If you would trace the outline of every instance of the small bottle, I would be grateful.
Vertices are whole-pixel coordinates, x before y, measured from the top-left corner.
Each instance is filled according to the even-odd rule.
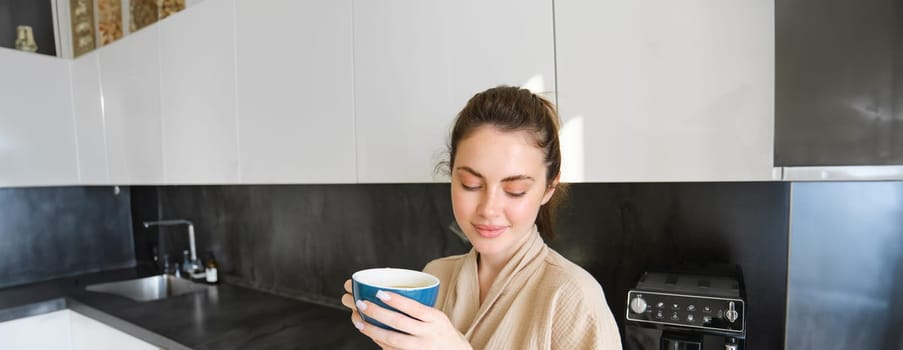
[[[218,283],[218,274],[217,265],[212,252],[208,252],[208,257],[205,268],[205,272],[206,282],[210,284],[214,284]]]

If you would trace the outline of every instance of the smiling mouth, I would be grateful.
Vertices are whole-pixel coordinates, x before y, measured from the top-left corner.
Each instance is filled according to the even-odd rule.
[[[486,225],[480,225],[474,224],[473,226],[479,236],[486,238],[493,238],[497,237],[507,230],[508,226]]]

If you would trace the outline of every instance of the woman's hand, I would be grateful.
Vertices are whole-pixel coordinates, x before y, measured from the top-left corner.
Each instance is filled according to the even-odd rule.
[[[367,301],[359,301],[356,308],[351,289],[351,280],[346,280],[345,285],[346,294],[342,298],[342,303],[352,311],[351,319],[356,328],[369,337],[384,349],[471,349],[470,345],[459,331],[453,326],[444,313],[434,308],[426,306],[414,300],[392,292],[380,291],[377,295],[384,303],[404,313],[389,310]],[[358,309],[369,317],[393,328],[409,334],[384,329],[367,323],[361,318]]]

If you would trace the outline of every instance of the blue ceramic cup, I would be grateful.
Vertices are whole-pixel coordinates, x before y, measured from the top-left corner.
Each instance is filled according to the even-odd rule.
[[[389,291],[415,300],[427,306],[434,307],[439,289],[439,279],[432,275],[420,271],[394,268],[374,268],[359,271],[353,274],[352,279],[353,296],[355,300],[365,300],[391,310],[398,311],[387,305],[375,296],[378,291]],[[361,313],[361,315],[367,323],[373,324],[385,329],[394,330],[394,329],[379,322]]]

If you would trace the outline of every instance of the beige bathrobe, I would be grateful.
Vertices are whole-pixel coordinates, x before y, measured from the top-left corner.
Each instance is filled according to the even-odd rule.
[[[427,265],[424,271],[438,277],[441,282],[436,308],[444,312],[475,349],[621,349],[618,327],[605,300],[602,288],[590,274],[548,247],[535,229],[531,236],[504,267],[490,288],[482,305],[479,301],[479,286],[477,274],[477,252],[473,249],[467,254],[437,259]]]

